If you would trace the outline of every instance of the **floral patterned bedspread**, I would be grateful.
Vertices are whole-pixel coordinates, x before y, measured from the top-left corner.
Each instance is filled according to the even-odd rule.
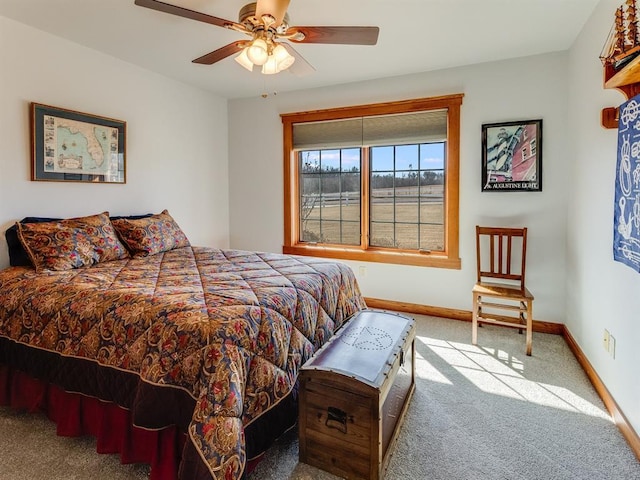
[[[143,382],[183,389],[191,395],[196,405],[189,427],[189,437],[215,479],[241,478],[246,461],[243,428],[276,404],[292,390],[300,367],[333,333],[349,316],[366,307],[353,273],[343,264],[319,259],[264,253],[196,247],[184,247],[148,257],[111,261],[80,269],[36,274],[34,270],[26,267],[11,267],[0,272],[0,336],[68,356],[95,360],[101,365],[137,373]]]

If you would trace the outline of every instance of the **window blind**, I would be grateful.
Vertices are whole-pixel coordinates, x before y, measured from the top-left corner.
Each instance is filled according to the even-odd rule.
[[[447,109],[411,113],[365,117],[316,122],[298,123],[293,125],[293,145],[295,150],[305,150],[373,146],[412,144],[447,140]]]

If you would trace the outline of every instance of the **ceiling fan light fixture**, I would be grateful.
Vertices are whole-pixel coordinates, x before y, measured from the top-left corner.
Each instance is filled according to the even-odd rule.
[[[276,57],[272,55],[270,55],[267,61],[262,67],[262,74],[270,75],[273,74],[279,73]]]
[[[269,58],[268,47],[266,41],[261,38],[256,38],[247,48],[247,55],[249,60],[255,65],[259,66],[263,65],[267,62]]]
[[[268,75],[275,74],[287,69],[294,63],[295,59],[282,44],[277,44],[273,49],[267,61],[262,68],[262,73]]]
[[[283,45],[279,44],[273,49],[272,56],[275,58],[278,72],[285,70],[291,66],[295,61],[295,57],[291,55]]]
[[[247,47],[243,48],[239,55],[238,55],[233,59],[243,67],[251,72],[253,71],[254,65],[249,58],[247,52],[248,52],[248,48]]]

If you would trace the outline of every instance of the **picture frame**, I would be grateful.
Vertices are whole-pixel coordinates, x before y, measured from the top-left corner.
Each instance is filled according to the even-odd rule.
[[[114,119],[32,102],[30,106],[31,134],[31,181],[52,181],[126,184],[126,122]]]
[[[542,119],[482,124],[482,164],[481,187],[482,191],[498,192],[517,191],[542,191]]]

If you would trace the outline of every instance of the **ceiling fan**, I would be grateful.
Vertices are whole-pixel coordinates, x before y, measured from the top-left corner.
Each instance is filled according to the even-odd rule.
[[[258,0],[241,8],[238,23],[156,0],[135,0],[136,5],[229,29],[248,35],[251,40],[241,40],[233,42],[193,60],[194,63],[210,65],[237,53],[235,60],[246,69],[252,72],[255,66],[262,66],[262,74],[274,74],[289,68],[293,74],[302,75],[310,72],[315,69],[289,44],[281,40],[297,43],[373,45],[377,43],[379,28],[372,26],[289,26],[289,17],[286,11],[291,0]]]

